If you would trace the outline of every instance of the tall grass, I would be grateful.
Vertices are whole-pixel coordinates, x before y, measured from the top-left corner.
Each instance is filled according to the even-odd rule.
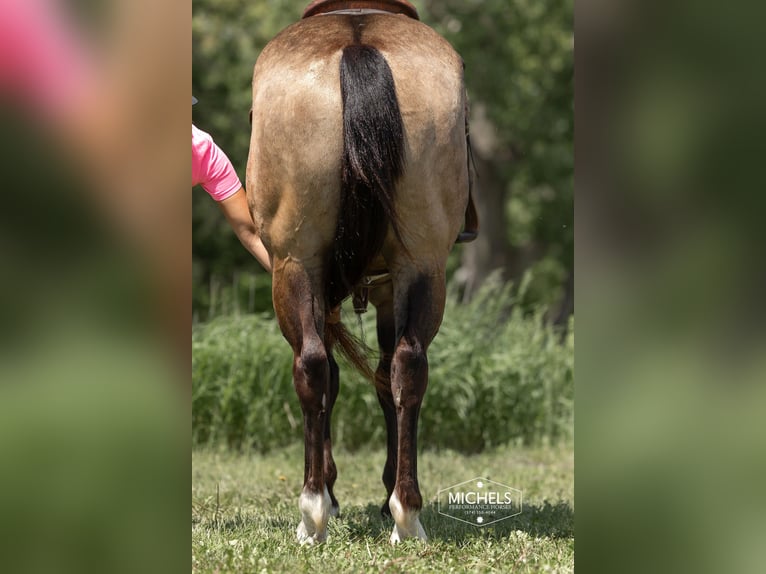
[[[526,315],[515,305],[511,287],[491,281],[469,304],[459,304],[455,293],[450,294],[442,328],[429,349],[430,379],[420,418],[419,444],[426,449],[447,447],[467,453],[514,441],[532,444],[571,438],[573,423],[574,324],[564,338],[544,322],[542,311]],[[267,451],[302,439],[301,409],[292,386],[292,352],[270,314],[233,317],[219,317],[207,323],[196,325],[193,331],[193,437],[196,444],[211,443]],[[341,390],[333,416],[334,442],[352,450],[372,444],[383,446],[385,439],[383,418],[372,385],[341,361]],[[357,327],[374,347],[374,309],[359,319]],[[344,309],[344,320],[353,327],[357,321],[350,309]]]

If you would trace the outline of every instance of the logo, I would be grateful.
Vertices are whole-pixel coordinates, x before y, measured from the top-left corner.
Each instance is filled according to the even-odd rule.
[[[467,481],[462,482],[438,491],[438,500],[437,504],[439,514],[480,527],[489,525],[522,513],[522,491],[482,477],[478,477]]]

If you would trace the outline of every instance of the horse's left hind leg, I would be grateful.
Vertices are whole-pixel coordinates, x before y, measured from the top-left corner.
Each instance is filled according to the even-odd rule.
[[[419,519],[422,502],[417,473],[417,436],[419,413],[428,382],[428,369],[427,350],[441,323],[445,300],[444,272],[437,272],[430,274],[419,274],[414,277],[394,277],[394,310],[398,337],[391,365],[391,389],[396,412],[397,444],[396,482],[389,501],[390,510],[395,522],[390,541],[396,543],[405,538],[414,537],[428,539]]]
[[[328,407],[330,403],[330,362],[327,350],[319,334],[324,332],[324,313],[320,283],[304,268],[296,264],[277,262],[274,267],[273,286],[274,305],[281,330],[293,349],[293,380],[303,414],[305,450],[304,485],[299,500],[301,519],[296,534],[300,544],[323,542],[327,536],[327,523],[331,513],[332,503],[325,475],[325,442]]]

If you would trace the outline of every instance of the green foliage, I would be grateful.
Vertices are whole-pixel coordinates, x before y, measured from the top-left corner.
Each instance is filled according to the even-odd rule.
[[[292,351],[283,338],[274,318],[262,314],[238,318],[220,317],[209,323],[195,326],[192,335],[192,376],[193,382],[192,421],[193,439],[195,443],[223,443],[233,446],[252,446],[264,451],[298,439],[302,434],[302,422],[300,410],[292,388]]]
[[[213,274],[208,276],[208,282],[204,283],[195,276],[192,286],[195,303],[193,317],[195,322],[208,320],[213,317],[224,315],[233,315],[238,316],[244,313],[260,313],[272,310],[271,291],[271,278],[268,273],[257,271],[235,271],[230,282],[224,282],[225,275]],[[195,265],[193,273],[197,273],[201,271],[200,267]]]
[[[561,334],[545,324],[541,312],[525,316],[513,302],[510,287],[491,282],[467,305],[458,305],[456,293],[450,296],[442,328],[429,350],[430,379],[420,418],[419,442],[424,448],[452,448],[468,453],[514,441],[532,444],[572,437],[574,346],[573,324],[562,343]],[[193,436],[196,444],[212,443],[263,451],[302,440],[302,422],[300,406],[292,386],[292,353],[272,317],[264,315],[221,317],[193,328]],[[372,385],[341,361],[341,390],[333,415],[334,440],[348,450],[386,443],[383,417]],[[374,310],[362,317],[362,333],[374,338]],[[353,327],[353,312],[344,308],[344,320]]]
[[[510,285],[503,286],[489,281],[468,305],[450,305],[440,332],[429,351],[430,383],[423,407],[424,415],[420,436],[425,444],[455,448],[465,452],[476,451],[517,439],[534,444],[542,439],[557,440],[571,435],[573,410],[574,335],[572,329],[562,344],[559,334],[545,324],[542,311],[525,316],[518,305],[514,306]]]
[[[551,254],[567,269],[572,268],[573,218],[574,59],[573,6],[572,0],[488,0],[484,1],[446,0],[424,0],[422,13],[425,20],[449,40],[464,59],[469,96],[475,107],[482,106],[493,127],[496,148],[493,162],[503,174],[511,191],[508,209],[508,231],[511,244],[517,247],[543,241]]]

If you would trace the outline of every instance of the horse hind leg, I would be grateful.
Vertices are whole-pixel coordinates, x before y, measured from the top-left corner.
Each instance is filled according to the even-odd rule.
[[[339,514],[339,504],[334,494],[333,489],[337,476],[337,470],[332,453],[331,426],[331,420],[332,412],[339,390],[339,367],[333,356],[331,349],[328,349],[329,371],[329,381],[324,430],[324,442],[323,446],[324,450],[323,467],[326,485],[331,501],[330,515],[336,518]]]
[[[422,498],[419,487],[417,469],[417,434],[419,413],[428,382],[428,370],[427,349],[437,332],[442,319],[446,294],[443,270],[432,274],[419,274],[408,279],[404,277],[394,278],[394,309],[397,338],[391,366],[391,388],[396,414],[397,438],[397,460],[395,485],[389,501],[390,510],[395,522],[390,541],[396,543],[405,538],[415,537],[425,540],[427,537],[419,518],[422,507]]]
[[[394,351],[395,339],[395,326],[393,310],[391,284],[389,283],[376,289],[370,293],[370,299],[376,307],[377,335],[380,352],[380,356],[375,375],[375,384],[378,401],[383,412],[386,427],[387,447],[387,455],[382,474],[382,480],[386,489],[386,498],[381,508],[381,514],[385,517],[391,517],[389,502],[394,489],[396,478],[397,444],[397,423],[396,414],[391,387],[391,363]]]
[[[303,415],[305,451],[304,484],[299,499],[301,519],[296,532],[300,544],[312,544],[325,541],[327,537],[327,524],[332,508],[332,501],[327,484],[325,470],[325,437],[330,390],[330,362],[327,350],[319,334],[323,332],[324,322],[324,311],[319,283],[311,278],[306,270],[294,264],[275,264],[273,282],[273,295],[275,311],[283,334],[293,348],[293,376],[294,386],[300,402]]]

